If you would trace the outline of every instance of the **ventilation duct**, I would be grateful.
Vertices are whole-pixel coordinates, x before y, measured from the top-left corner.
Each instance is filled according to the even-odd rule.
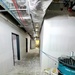
[[[29,7],[28,7],[32,16],[34,22],[36,22],[40,24],[41,24],[46,11],[46,10],[52,1],[53,0],[27,0],[28,2]]]
[[[21,7],[25,7],[26,6],[26,2],[24,1],[17,1],[17,4]]]
[[[5,2],[6,6],[9,7],[9,11],[14,13],[11,15],[15,15],[15,17],[16,17],[18,21],[20,21],[24,28],[25,28],[26,24],[27,25],[25,20],[31,20],[32,22],[28,25],[32,24],[30,25],[33,25],[33,29],[29,27],[28,30],[26,26],[26,28],[29,33],[32,33],[30,31],[34,29],[35,34],[37,32],[41,31],[40,30],[41,24],[43,20],[43,18],[46,12],[46,10],[52,1],[53,0],[0,0],[4,2]],[[39,36],[38,33],[33,36],[39,37],[37,36]],[[36,26],[37,23],[38,26]],[[37,28],[39,29],[36,29]]]

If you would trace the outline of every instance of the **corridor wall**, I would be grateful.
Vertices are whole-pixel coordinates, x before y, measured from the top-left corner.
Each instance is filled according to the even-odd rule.
[[[40,38],[40,43],[41,41],[40,46],[40,54],[41,66],[42,70],[47,68],[56,67],[58,66],[58,63],[56,62],[58,59],[58,57],[63,56],[70,56],[71,51],[74,51],[75,53],[75,17],[65,16],[56,16],[56,17],[45,19],[44,20],[43,26],[41,31]],[[54,57],[54,60],[50,58],[47,57],[43,52],[47,53],[49,55]]]
[[[23,59],[21,58],[25,57],[26,49],[26,40],[25,42],[26,39],[24,38],[28,38],[29,42],[30,40],[30,38],[28,34],[26,33],[21,29],[15,25],[3,16],[0,14],[0,75],[5,75],[5,73],[9,72],[13,67],[13,57],[12,44],[12,35],[10,34],[14,33],[19,35],[20,47],[20,58]],[[27,49],[30,49],[30,43],[28,45],[29,48]]]

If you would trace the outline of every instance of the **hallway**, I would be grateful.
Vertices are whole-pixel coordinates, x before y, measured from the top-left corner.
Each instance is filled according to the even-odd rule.
[[[40,63],[39,50],[37,49],[35,50],[30,50],[30,52],[26,54],[25,58],[24,58],[20,61],[17,62],[16,65],[13,70],[9,73],[6,75],[41,75],[40,72]]]

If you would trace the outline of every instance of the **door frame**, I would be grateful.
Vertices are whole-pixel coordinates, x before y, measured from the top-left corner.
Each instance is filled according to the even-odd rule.
[[[28,53],[28,38],[26,38],[26,53]]]
[[[11,33],[11,35],[16,35],[14,36],[16,36],[17,46],[17,59],[20,60],[20,44],[19,39],[19,35],[15,33]],[[13,57],[13,63],[15,66],[15,62],[14,51],[13,38],[13,36],[12,37],[12,45]]]
[[[30,49],[32,49],[31,46],[31,38],[30,41]]]

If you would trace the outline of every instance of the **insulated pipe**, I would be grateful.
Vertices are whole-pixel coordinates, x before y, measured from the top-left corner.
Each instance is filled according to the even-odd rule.
[[[0,14],[2,12],[7,12],[7,10],[0,10]]]
[[[18,6],[15,0],[12,0],[13,3],[15,7],[17,12],[20,19],[23,23],[25,26],[25,22],[23,18],[22,19],[22,14],[21,13],[18,9]]]
[[[8,9],[11,11],[25,11],[27,9],[16,9],[18,10],[14,9]],[[6,12],[8,10],[0,10],[1,11]]]
[[[11,11],[17,11],[16,9],[8,9]],[[19,11],[23,11],[27,9],[18,9],[18,11]],[[0,12],[7,12],[7,10],[0,10]]]
[[[28,9],[8,9],[11,11],[26,11]]]

